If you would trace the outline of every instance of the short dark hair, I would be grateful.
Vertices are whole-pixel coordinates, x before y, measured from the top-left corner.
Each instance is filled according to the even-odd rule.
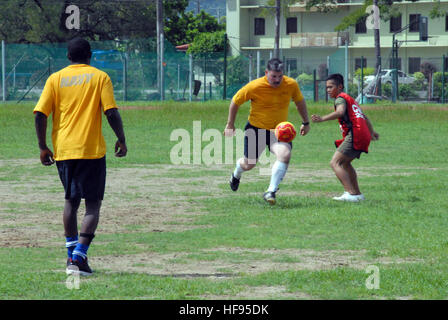
[[[267,64],[267,70],[270,71],[274,71],[278,72],[283,71],[283,63],[280,59],[276,58],[273,58],[269,60]]]
[[[69,58],[72,62],[83,62],[91,57],[91,49],[90,45],[88,41],[82,38],[77,37],[69,41],[67,46]]]
[[[336,74],[332,74],[327,77],[326,81],[330,81],[328,80],[334,81],[337,86],[342,85],[342,88],[344,88],[344,79],[342,75],[338,73]]]

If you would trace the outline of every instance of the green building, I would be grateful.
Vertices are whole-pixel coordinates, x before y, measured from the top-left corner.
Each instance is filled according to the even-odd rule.
[[[280,56],[286,63],[287,72],[293,75],[304,72],[311,73],[315,70],[328,68],[332,72],[346,72],[351,79],[355,70],[361,66],[363,57],[365,67],[375,67],[376,62],[374,46],[374,30],[369,18],[342,32],[334,32],[335,27],[340,24],[343,18],[363,6],[364,1],[350,0],[338,0],[334,6],[335,10],[329,13],[320,12],[314,8],[307,12],[303,3],[297,3],[282,11],[280,22]],[[422,0],[415,2],[403,1],[392,4],[402,14],[387,21],[380,20],[380,38],[382,65],[383,70],[391,67],[393,33],[409,25],[410,27],[395,35],[399,43],[398,58],[398,69],[411,74],[420,70],[420,65],[425,62],[431,62],[439,72],[442,68],[442,56],[448,54],[448,15],[448,0],[439,0],[440,10],[446,14],[442,17],[430,19],[430,12],[437,3],[432,0]],[[267,5],[267,0],[226,0],[227,22],[227,32],[233,56],[243,53],[259,63],[259,76],[264,69],[265,63],[273,54],[275,31],[275,9]],[[418,21],[420,16],[428,18],[428,40],[419,42],[419,24],[411,22]]]

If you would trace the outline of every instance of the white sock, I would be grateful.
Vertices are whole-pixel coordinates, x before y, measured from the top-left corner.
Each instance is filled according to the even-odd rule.
[[[238,179],[240,179],[243,172],[244,172],[243,168],[241,168],[240,164],[240,160],[241,160],[240,158],[237,162],[236,167],[234,171],[233,176]]]
[[[277,161],[273,164],[272,170],[271,181],[269,187],[267,191],[272,192],[276,192],[280,183],[285,175],[288,167],[288,164],[283,162]]]

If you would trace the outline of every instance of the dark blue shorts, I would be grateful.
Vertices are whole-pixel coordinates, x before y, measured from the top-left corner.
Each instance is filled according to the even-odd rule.
[[[245,158],[250,159],[258,159],[267,145],[269,152],[271,149],[271,145],[279,142],[275,136],[275,134],[269,130],[258,128],[253,126],[248,121],[244,129],[245,133],[244,140],[244,154]],[[289,142],[290,146],[292,150],[292,144],[293,143]]]
[[[105,157],[98,159],[80,159],[57,161],[56,162],[60,179],[64,187],[65,193],[65,199],[79,199],[83,198],[87,200],[103,200],[105,190],[106,172],[106,162]]]

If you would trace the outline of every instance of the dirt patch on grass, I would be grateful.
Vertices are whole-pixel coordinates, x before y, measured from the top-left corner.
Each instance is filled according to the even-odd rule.
[[[390,264],[415,263],[420,260],[402,259],[384,257],[368,259],[365,255],[366,251],[338,250],[329,250],[321,251],[301,249],[255,249],[233,248],[216,248],[201,251],[193,257],[187,252],[181,252],[165,254],[153,253],[144,253],[129,255],[95,257],[92,263],[96,268],[111,272],[120,272],[143,273],[151,275],[185,277],[204,277],[215,278],[257,274],[272,271],[303,270],[328,270],[343,267],[365,270],[368,265],[377,264],[383,265]],[[212,252],[213,258],[209,257]]]
[[[301,292],[288,292],[284,286],[247,286],[245,289],[239,292],[234,295],[205,295],[200,297],[207,300],[233,300],[237,299],[262,300],[271,300],[275,299],[280,300],[285,300],[289,299],[298,300],[310,300],[314,299],[311,295]]]
[[[205,213],[197,200],[221,197],[228,197],[234,195],[230,190],[223,192],[223,186],[227,187],[228,179],[233,168],[229,165],[218,166],[186,165],[162,165],[139,165],[128,168],[108,168],[105,199],[103,204],[97,233],[105,234],[139,232],[179,232],[196,228],[207,228],[208,226],[195,224],[196,217]],[[37,159],[0,160],[0,193],[0,245],[6,247],[37,247],[60,244],[64,236],[62,224],[62,214],[64,203],[64,193],[55,167],[42,167]],[[295,181],[307,181],[312,182],[336,179],[331,169],[319,169],[309,166],[291,166],[283,183]],[[378,168],[385,171],[387,175],[412,175],[418,170],[428,170],[428,168],[392,167]],[[243,182],[268,184],[270,177],[259,173],[256,169],[244,175]],[[289,191],[285,195],[309,197],[328,197],[329,193],[315,192]],[[381,175],[373,170],[360,168],[359,175],[370,176]],[[85,211],[83,202],[78,213],[78,224],[80,227]]]
[[[198,177],[183,176],[179,166],[168,166],[155,165],[133,168],[109,168],[107,173],[106,192],[101,211],[100,221],[97,232],[104,234],[112,233],[181,231],[207,227],[193,224],[195,218],[202,213],[202,207],[190,201],[197,196],[207,197],[220,192],[219,185],[222,181],[198,174]],[[29,169],[29,165],[37,165],[35,160],[19,160],[14,162],[0,161],[0,166],[21,167],[16,179],[0,179],[0,245],[4,247],[36,247],[59,244],[64,236],[62,221],[62,215],[64,204],[64,192],[55,168],[34,167]],[[78,226],[80,226],[85,212],[85,207],[82,201],[78,214]],[[191,168],[184,170],[196,170]]]

